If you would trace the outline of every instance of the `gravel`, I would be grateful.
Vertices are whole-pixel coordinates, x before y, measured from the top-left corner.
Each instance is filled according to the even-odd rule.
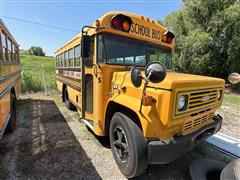
[[[114,160],[110,147],[108,138],[100,137],[95,136],[79,119],[77,112],[67,110],[62,102],[59,94],[49,96],[45,96],[40,93],[32,94],[23,95],[18,103],[17,116],[17,128],[12,134],[6,135],[0,143],[0,179],[126,179],[119,170]],[[190,179],[188,169],[192,160],[206,157],[211,158],[215,158],[215,152],[211,157],[210,153],[203,151],[207,146],[202,144],[193,151],[179,159],[167,165],[152,165],[148,167],[146,173],[135,179],[164,179],[169,180],[171,179],[186,180]],[[227,161],[224,157],[222,161]]]

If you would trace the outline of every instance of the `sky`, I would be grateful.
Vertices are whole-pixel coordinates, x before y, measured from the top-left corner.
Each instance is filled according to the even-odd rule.
[[[54,52],[67,41],[80,32],[83,25],[90,25],[105,13],[111,11],[125,11],[143,15],[155,20],[161,20],[172,12],[178,9],[182,6],[182,0],[106,0],[34,0],[0,0],[0,16],[20,46],[20,49],[27,49],[31,46],[41,46],[46,54],[49,56],[54,56]],[[67,31],[56,28],[43,27],[39,25],[26,23],[7,18],[5,16],[19,19],[23,19],[27,21],[31,21],[43,24],[65,28],[73,31]]]

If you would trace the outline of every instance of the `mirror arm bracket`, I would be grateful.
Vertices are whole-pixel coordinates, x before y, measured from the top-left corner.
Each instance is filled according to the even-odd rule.
[[[88,26],[86,25],[82,27],[82,36],[85,32],[87,35],[87,31],[84,31],[85,28],[96,29],[98,28],[93,26]]]
[[[139,112],[142,114],[142,110],[143,100],[144,99],[146,95],[146,91],[147,85],[149,82],[149,77],[151,76],[152,72],[151,70],[148,75],[148,77],[144,78],[143,76],[143,78],[145,82],[144,81],[144,85],[142,93],[141,101],[140,108]]]

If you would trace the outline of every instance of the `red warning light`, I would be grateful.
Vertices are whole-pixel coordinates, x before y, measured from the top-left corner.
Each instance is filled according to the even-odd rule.
[[[175,36],[172,32],[168,31],[165,33],[164,34],[162,37],[162,42],[164,42],[170,44],[171,44]]]
[[[119,27],[120,23],[119,19],[120,18],[116,17],[112,19],[111,23],[113,27],[113,28],[118,29],[119,29],[120,25]]]
[[[129,32],[130,30],[130,29],[132,22],[131,18],[127,16],[121,14],[117,14],[119,15],[114,16],[111,21],[111,24],[114,29],[117,29],[125,32]]]

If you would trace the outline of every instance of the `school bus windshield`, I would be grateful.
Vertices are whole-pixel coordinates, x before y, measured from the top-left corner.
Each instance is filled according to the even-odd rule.
[[[166,49],[160,46],[150,44],[143,41],[140,41],[124,37],[106,33],[105,33],[98,35],[98,62],[101,63],[113,64],[131,66],[131,65],[140,66],[146,66],[149,62],[156,61],[163,63],[166,67],[166,68],[171,69],[172,67],[172,50],[170,49]]]

